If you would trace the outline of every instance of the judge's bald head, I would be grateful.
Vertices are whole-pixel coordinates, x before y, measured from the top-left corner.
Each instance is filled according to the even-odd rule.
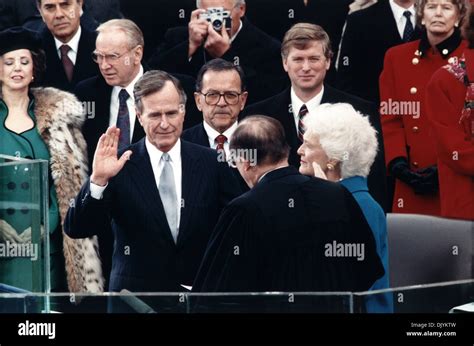
[[[256,166],[265,166],[278,164],[288,159],[289,151],[289,147],[286,141],[284,129],[279,121],[270,117],[261,115],[256,115],[245,118],[240,123],[233,135],[230,143],[230,147],[235,152],[241,152],[256,151]]]

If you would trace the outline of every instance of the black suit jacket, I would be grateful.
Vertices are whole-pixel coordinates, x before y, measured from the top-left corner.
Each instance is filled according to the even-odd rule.
[[[184,131],[183,131],[181,138],[192,143],[193,143],[206,147],[210,147],[208,138],[208,134],[206,132],[202,122],[201,123],[194,126]]]
[[[95,114],[88,114],[82,131],[87,144],[88,157],[89,161],[89,169],[91,169],[94,155],[100,136],[105,133],[109,125],[111,96],[113,87],[107,84],[104,78],[100,75],[86,80],[78,84],[74,92],[80,101],[89,102],[95,106]],[[132,143],[136,142],[145,136],[145,133],[137,118],[136,118],[132,139]]]
[[[46,62],[47,66],[42,83],[43,86],[50,86],[67,91],[72,92],[77,84],[81,81],[99,74],[98,65],[92,59],[91,55],[95,48],[96,33],[81,24],[81,35],[78,48],[78,52],[76,62],[74,66],[74,71],[71,83],[67,79],[62,62],[57,52],[53,36],[47,28],[43,29],[40,34],[42,45],[46,55]]]
[[[227,164],[218,162],[215,151],[185,141],[181,141],[182,175],[182,208],[177,245],[173,241],[145,145],[145,138],[129,147],[133,154],[118,175],[110,180],[102,200],[96,200],[90,196],[89,181],[85,184],[76,199],[75,207],[69,209],[65,224],[65,233],[74,238],[81,238],[103,233],[111,224],[115,238],[113,260],[109,289],[114,292],[124,289],[136,292],[184,291],[180,284],[192,285],[196,273],[212,231],[223,207],[240,193],[236,185],[229,183],[233,180]]]
[[[370,123],[376,129],[379,148],[378,152],[368,178],[369,191],[379,204],[385,209],[386,204],[386,178],[383,141],[380,119],[375,105],[359,98],[325,85],[324,92],[321,103],[349,103],[358,111],[369,116]],[[269,116],[279,120],[284,128],[287,140],[290,147],[289,163],[296,167],[300,167],[300,158],[297,152],[302,143],[298,136],[293,114],[291,110],[291,89],[287,88],[285,91],[273,97],[261,102],[251,105],[244,109],[243,117],[256,114],[260,114]]]
[[[279,291],[283,292],[308,291],[364,291],[370,288],[375,280],[381,276],[384,271],[376,251],[374,237],[357,203],[349,192],[338,184],[331,182],[301,175],[295,168],[290,166],[272,171],[263,177],[254,188],[233,201],[225,208],[213,234],[193,287],[193,291],[201,292],[252,292]],[[361,262],[354,258],[335,258],[330,256],[325,246],[334,242],[348,244],[364,244],[364,258]],[[288,201],[294,201],[293,207],[289,207]]]
[[[396,22],[388,0],[379,0],[377,3],[365,9],[356,12],[348,16],[346,28],[342,40],[337,76],[337,87],[340,89],[370,101],[378,104],[379,100],[379,77],[383,67],[385,53],[389,48],[403,43],[397,28]],[[415,30],[412,40],[418,39],[421,33],[417,26]]]
[[[229,49],[221,58],[239,65],[244,69],[249,93],[249,103],[261,100],[283,90],[288,83],[287,77],[282,67],[280,51],[280,42],[265,33],[243,18],[243,27]],[[149,62],[150,66],[172,72],[188,74],[195,77],[202,66],[208,61],[212,59],[203,48],[197,49],[190,62],[188,58],[188,27],[177,27],[170,29],[166,32],[164,42],[157,48]]]
[[[207,131],[206,133],[203,123],[201,123],[192,127],[184,131],[181,138],[189,142],[197,144],[206,147],[210,148]],[[241,191],[248,191],[249,189],[247,184],[240,174],[237,169],[231,168],[231,170],[239,184]]]

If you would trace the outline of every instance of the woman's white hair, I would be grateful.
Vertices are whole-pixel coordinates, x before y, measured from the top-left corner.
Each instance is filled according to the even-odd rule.
[[[355,176],[367,177],[378,150],[378,144],[376,135],[376,131],[371,125],[367,117],[355,110],[350,104],[344,103],[338,103],[336,104],[323,104],[318,107],[316,111],[309,114],[305,117],[304,122],[306,129],[305,136],[311,139],[318,140],[329,159],[335,159],[341,162],[341,175],[343,179]]]

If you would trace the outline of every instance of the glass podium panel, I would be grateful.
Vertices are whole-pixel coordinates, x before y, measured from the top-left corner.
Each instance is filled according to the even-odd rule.
[[[403,287],[384,290],[363,292],[364,293],[354,293],[354,313],[361,313],[367,312],[367,302],[379,301],[388,297],[392,299],[394,313],[440,313],[459,312],[468,308],[472,302],[474,312],[474,280],[456,281]],[[458,307],[465,306],[462,308]]]
[[[223,293],[133,293],[129,292],[93,294],[45,293],[0,293],[0,313],[64,313],[68,314],[95,313],[156,313],[160,314],[173,313],[183,314],[244,313],[295,313],[299,314],[326,313],[361,313],[376,312],[367,308],[367,302],[389,297],[393,299],[393,313],[449,313],[474,311],[474,280],[457,281],[397,288],[385,290],[353,293],[341,292],[301,292],[297,293],[285,292]]]
[[[209,293],[205,294],[189,293],[129,293],[79,294],[58,293],[46,294],[0,294],[0,306],[8,306],[10,310],[1,308],[0,313],[35,313],[39,312],[58,313],[113,313],[157,313],[161,314],[172,313],[176,314],[203,313],[351,313],[353,308],[351,293],[282,293],[278,292],[258,293]]]
[[[214,293],[188,294],[189,308],[191,313],[352,313],[352,294],[348,292],[300,292],[296,293],[288,292],[267,292],[265,293],[228,293],[224,294]]]
[[[25,291],[38,293],[50,291],[50,257],[44,255],[50,253],[49,237],[44,237],[44,229],[49,229],[48,204],[48,163],[44,160],[32,160],[0,155],[0,292],[6,292],[21,293]]]

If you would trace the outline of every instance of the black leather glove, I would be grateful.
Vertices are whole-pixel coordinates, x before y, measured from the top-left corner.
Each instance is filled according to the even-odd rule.
[[[416,194],[428,194],[435,193],[439,190],[438,171],[437,166],[433,165],[421,170],[419,170],[416,172],[422,176],[421,181],[417,183],[414,189]]]
[[[410,170],[409,164],[406,158],[400,157],[391,161],[389,165],[389,170],[392,175],[396,178],[409,185],[413,188],[423,179],[422,175],[414,171]]]

